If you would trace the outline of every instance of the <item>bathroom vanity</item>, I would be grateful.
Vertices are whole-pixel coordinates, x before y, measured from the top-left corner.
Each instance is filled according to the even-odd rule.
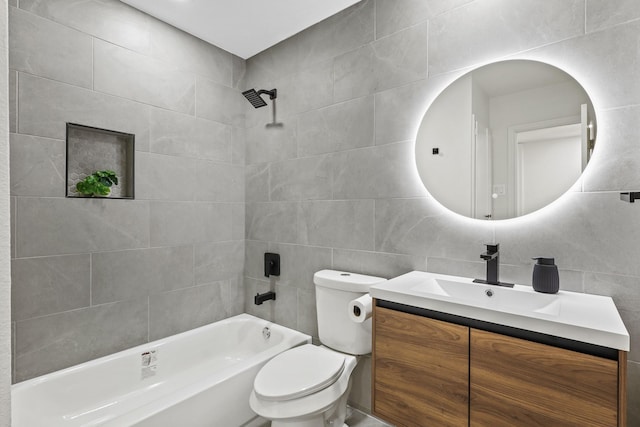
[[[517,285],[511,289],[472,283],[471,279],[415,271],[373,287],[370,292],[374,300],[373,329],[372,402],[374,415],[400,426],[625,426],[626,398],[626,358],[629,347],[629,336],[611,298],[563,291],[554,295],[536,293],[530,287]]]

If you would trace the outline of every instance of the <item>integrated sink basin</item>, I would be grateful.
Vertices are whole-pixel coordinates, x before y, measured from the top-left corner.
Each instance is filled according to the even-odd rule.
[[[488,322],[532,331],[621,350],[629,351],[629,335],[611,298],[610,297],[563,291],[553,294],[545,294],[536,292],[529,286],[516,285],[512,288],[473,283],[473,279],[418,271],[414,271],[373,286],[369,291],[373,298]]]
[[[514,312],[541,313],[557,316],[560,310],[560,303],[558,298],[554,295],[534,293],[520,287],[505,288],[482,284],[433,277],[421,281],[410,290],[428,297],[445,299],[453,302],[505,312]]]

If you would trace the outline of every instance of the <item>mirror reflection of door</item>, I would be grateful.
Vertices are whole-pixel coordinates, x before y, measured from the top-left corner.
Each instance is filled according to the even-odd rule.
[[[582,148],[581,123],[516,132],[517,155],[516,164],[516,183],[517,215],[524,215],[550,203],[556,199],[575,183],[582,173]]]
[[[474,132],[474,146],[475,159],[474,163],[475,191],[473,192],[474,200],[474,218],[487,220],[492,219],[492,168],[491,164],[492,156],[491,143],[489,130],[487,126],[480,122],[475,121]]]

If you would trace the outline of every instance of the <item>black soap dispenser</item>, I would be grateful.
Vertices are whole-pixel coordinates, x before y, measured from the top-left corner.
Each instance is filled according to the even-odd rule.
[[[558,269],[553,258],[536,257],[538,258],[531,258],[538,261],[534,266],[533,273],[532,283],[534,291],[545,293],[554,294],[559,291],[559,278]]]

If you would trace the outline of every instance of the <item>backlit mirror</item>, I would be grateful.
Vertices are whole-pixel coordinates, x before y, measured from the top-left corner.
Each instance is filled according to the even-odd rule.
[[[584,88],[567,73],[555,67],[541,62],[525,60],[508,60],[487,65],[476,69],[455,80],[435,99],[425,114],[416,137],[415,152],[418,172],[429,193],[450,210],[468,217],[480,219],[506,219],[528,214],[549,204],[570,189],[576,182],[590,159],[595,143],[596,126],[594,108]]]

